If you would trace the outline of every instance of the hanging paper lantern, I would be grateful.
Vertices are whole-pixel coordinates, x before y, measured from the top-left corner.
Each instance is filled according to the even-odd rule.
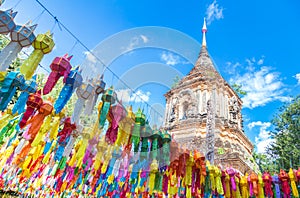
[[[72,57],[73,56],[68,56],[68,54],[63,55],[65,56],[59,57],[55,57],[50,66],[50,67],[52,71],[48,77],[47,81],[43,89],[43,94],[45,95],[51,92],[51,91],[58,81],[60,77],[64,76],[63,82],[66,83],[66,80],[70,71],[72,67],[70,61]]]
[[[191,198],[192,196],[192,169],[194,161],[193,157],[190,153],[188,157],[187,155],[185,176],[184,180],[185,179],[186,192],[186,196],[187,198]],[[211,183],[214,184],[214,189],[212,187],[212,190],[216,190],[215,189],[215,179],[214,182]],[[213,174],[215,173],[213,168],[212,170]]]
[[[231,167],[229,168],[226,169],[226,170],[229,176],[230,176],[231,188],[234,191],[236,191],[235,177],[236,171]],[[250,175],[251,182],[255,182],[256,188],[257,186],[257,177],[254,173]],[[255,191],[254,193],[256,193]]]
[[[274,185],[275,194],[277,194],[274,196],[278,197],[281,197],[280,185],[280,181],[278,175],[276,174],[272,176],[272,181]]]
[[[220,195],[224,195],[224,191],[221,178],[222,174],[222,169],[221,171],[220,167],[214,166],[215,182],[216,188],[216,192]],[[239,185],[237,185],[237,189],[236,191],[237,193],[236,192],[237,197],[241,197],[239,189]],[[236,178],[236,182],[239,182],[239,178],[237,176]]]
[[[22,92],[19,97],[17,101],[12,110],[13,114],[17,113],[20,114],[24,112],[25,110],[26,101],[28,100],[29,95],[35,93],[37,89],[36,76],[36,74],[33,78],[25,82],[21,87]]]
[[[171,135],[165,131],[164,132],[163,131],[161,135],[162,143],[162,151],[161,155],[162,157],[160,161],[162,164],[161,169],[160,167],[161,172],[162,170],[165,171],[169,165],[170,163],[170,147]]]
[[[34,46],[34,50],[31,54],[28,59],[26,59],[20,67],[20,72],[24,75],[27,80],[31,78],[33,75],[35,71],[45,54],[47,54],[51,52],[55,45],[52,36],[53,36],[49,31],[44,34],[41,34],[37,35],[37,36],[32,44],[33,48]]]
[[[261,173],[258,173],[258,198],[264,198],[264,193],[263,184],[264,186],[262,177]],[[238,187],[237,188],[238,190]]]
[[[96,154],[95,147],[98,143],[99,142],[98,137],[92,137],[94,138],[90,138],[88,142],[88,146],[85,152],[83,159],[83,162],[82,160],[84,167],[82,168],[86,171],[88,171],[92,164],[92,161]]]
[[[18,12],[13,12],[12,9],[11,9],[4,11],[0,10],[0,34],[7,34],[11,32],[12,32],[16,25],[15,24],[14,19],[17,13]],[[4,66],[1,66],[3,64],[0,64],[0,83],[3,79],[4,80],[5,73],[5,69],[9,66],[7,65],[6,66],[4,62]],[[0,63],[5,60],[3,59],[6,58],[8,54],[3,54],[4,56],[1,55],[1,54],[5,52],[2,50],[0,55]],[[12,61],[13,59],[8,60],[8,64],[10,63],[10,60]],[[10,49],[12,49],[11,47]]]
[[[20,116],[17,116],[12,119],[10,120],[9,121],[0,131],[0,144],[1,146],[4,142],[3,139],[10,136],[15,132],[17,131],[15,129],[19,121]]]
[[[3,111],[6,109],[8,105],[15,93],[17,88],[23,86],[25,82],[23,75],[19,75],[21,74],[18,72],[8,72],[4,80],[1,85],[0,92],[0,110]]]
[[[292,190],[292,193],[294,197],[299,197],[299,194],[296,183],[297,180],[295,176],[294,172],[292,168],[291,167],[288,173],[288,175],[289,177]]]
[[[79,119],[83,108],[85,104],[85,101],[90,97],[91,97],[93,90],[93,86],[90,84],[83,83],[77,88],[76,93],[78,98],[75,104],[74,110],[73,111],[72,118],[73,122],[78,123],[79,123]]]
[[[125,146],[128,145],[129,147],[129,140],[133,127],[135,119],[135,116],[132,110],[132,106],[131,106],[127,108],[127,115],[124,119],[123,118],[119,124],[119,130],[118,137],[116,143],[117,146],[121,146],[121,145]],[[129,148],[128,150],[130,150]]]
[[[198,193],[199,195],[201,190],[204,185],[204,183],[206,175],[205,159],[204,155],[200,155],[202,154],[198,151],[194,151],[194,159],[195,177],[195,181],[196,179],[195,186],[195,191],[194,189],[196,196]],[[171,157],[172,155],[172,143],[174,142],[171,142]],[[222,172],[220,172],[220,177],[222,176]],[[172,164],[172,161],[171,162]]]
[[[272,184],[272,178],[270,174],[271,173],[266,172],[264,173],[262,179],[263,177],[264,186],[264,190],[266,197],[273,197]]]
[[[34,114],[40,107],[43,103],[43,101],[41,97],[41,90],[38,90],[36,93],[32,94],[30,94],[26,103],[27,107],[19,124],[20,128],[23,128],[26,124],[27,120],[32,116],[34,115]]]
[[[119,123],[126,115],[126,111],[122,105],[122,104],[121,100],[120,102],[116,104],[117,105],[111,107],[109,111],[109,115],[108,118],[110,122],[110,126],[107,131],[106,134],[106,142],[107,140],[110,144],[114,144],[117,139],[118,133]]]
[[[51,103],[49,102],[43,102],[39,109],[38,108],[38,113],[33,116],[26,124],[27,125],[31,125],[26,133],[27,139],[31,142],[33,141],[42,125],[45,118],[52,113],[53,107]]]
[[[110,106],[114,104],[117,98],[116,94],[113,87],[111,86],[109,89],[105,90],[104,94],[103,94],[101,99],[102,101],[99,105],[101,104],[99,120],[99,127],[101,130],[104,126],[108,112],[109,112]]]
[[[14,116],[12,112],[12,109],[11,108],[7,108],[7,110],[2,115],[0,119],[0,129],[2,129],[10,120],[14,118]]]
[[[161,138],[160,131],[156,129],[155,128],[151,136],[151,155],[152,159],[157,159],[158,154],[159,144],[161,140]]]
[[[155,184],[155,180],[156,174],[158,171],[158,163],[156,159],[153,159],[153,160],[150,166],[150,170],[149,183],[149,194],[152,195],[154,190]]]
[[[0,10],[0,34],[7,34],[11,32],[15,27],[16,25],[14,21],[15,15],[16,17],[17,12],[13,12],[13,11],[14,10],[10,9],[5,11]]]
[[[58,143],[62,143],[66,141],[69,136],[71,135],[72,131],[76,129],[76,127],[75,123],[72,123],[70,117],[67,117],[64,122],[64,126],[63,128],[58,134],[59,140],[58,138]]]
[[[131,140],[132,145],[133,143],[133,148],[134,152],[138,152],[139,148],[140,139],[140,135],[142,128],[145,124],[145,116],[140,108],[139,108],[135,115],[135,123],[132,131]]]
[[[70,154],[71,153],[74,146],[75,142],[79,136],[80,135],[82,134],[83,126],[79,124],[80,125],[77,125],[75,130],[73,130],[71,134],[70,139],[67,144],[64,151],[63,156],[64,157],[68,158]]]
[[[145,127],[143,127],[141,134],[141,149],[140,156],[141,160],[146,159],[148,154],[149,148],[149,143],[150,137],[152,133],[152,130],[149,124],[148,120],[147,119],[145,123]]]
[[[83,80],[81,75],[81,71],[79,71],[79,67],[76,67],[76,69],[71,71],[68,76],[66,80],[66,82],[59,95],[59,96],[54,105],[55,111],[57,113],[61,112],[64,107],[68,101],[71,97],[76,88],[80,86],[81,85]]]
[[[253,172],[249,175],[248,180],[250,187],[250,196],[258,196],[258,176]]]
[[[9,66],[13,60],[17,58],[18,53],[20,52],[22,48],[31,45],[35,38],[35,36],[33,32],[35,29],[37,25],[30,26],[30,23],[28,23],[22,26],[16,25],[12,32],[10,34],[11,40],[9,44],[1,51],[0,56],[0,71],[5,71]]]
[[[92,82],[94,89],[94,93],[93,91],[92,97],[89,97],[85,108],[85,112],[83,112],[87,115],[90,115],[92,112],[98,99],[98,96],[102,93],[104,92],[106,84],[103,79],[103,75],[102,75],[99,80],[95,80]]]
[[[58,139],[57,144],[58,142],[58,147],[54,156],[55,164],[53,168],[52,175],[56,175],[58,169],[62,168],[60,165],[64,164],[66,162],[62,161],[61,162],[65,148],[67,145],[70,139],[70,137],[72,133],[72,131],[76,129],[76,125],[72,123],[71,122],[71,118],[69,117],[67,117],[64,122],[64,126],[62,130],[58,133]]]
[[[81,134],[82,138],[82,141],[78,150],[77,150],[75,158],[76,158],[77,163],[76,167],[81,167],[84,155],[89,144],[89,139],[91,138],[89,133],[89,129],[87,129]]]
[[[288,197],[289,196],[291,192],[289,184],[289,177],[287,173],[282,169],[280,169],[279,178],[281,182],[282,191],[284,195],[284,197]]]

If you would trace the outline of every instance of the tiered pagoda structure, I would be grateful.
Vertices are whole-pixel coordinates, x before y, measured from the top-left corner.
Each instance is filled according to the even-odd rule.
[[[174,87],[165,94],[166,104],[164,126],[181,146],[185,147],[191,150],[198,150],[207,156],[205,157],[215,164],[220,164],[224,167],[231,166],[243,172],[248,171],[252,169],[250,161],[253,146],[245,134],[243,130],[241,110],[242,106],[242,102],[240,98],[221,75],[216,70],[207,50],[206,41],[206,34],[207,30],[205,21],[202,29],[203,35],[202,47],[198,58],[192,70]]]

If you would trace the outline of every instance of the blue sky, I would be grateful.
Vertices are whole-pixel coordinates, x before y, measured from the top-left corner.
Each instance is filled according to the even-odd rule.
[[[240,83],[248,93],[243,99],[244,130],[253,143],[257,145],[259,151],[263,151],[265,146],[270,142],[267,132],[272,129],[270,121],[277,110],[284,102],[289,101],[290,97],[300,93],[300,67],[299,63],[300,51],[300,11],[300,2],[296,0],[283,1],[275,0],[263,1],[259,0],[243,1],[206,0],[202,1],[157,0],[147,1],[136,0],[126,1],[122,0],[82,1],[40,0],[44,5],[89,48],[114,72],[131,87],[136,90],[141,97],[163,114],[165,101],[163,95],[170,87],[173,79],[176,75],[183,76],[192,68],[198,54],[202,37],[201,30],[204,16],[208,22],[207,42],[208,50],[215,64],[216,68],[227,81]],[[73,65],[82,65],[84,75],[97,76],[103,72],[103,68],[100,63],[68,34],[65,30],[61,30],[51,17],[33,0],[23,0],[16,6],[17,0],[7,0],[1,8],[9,8],[14,7],[19,12],[15,20],[18,24],[31,20],[38,25],[36,33],[43,33],[49,29],[53,29],[56,46],[52,53],[43,58],[42,64],[47,67],[55,56],[60,56],[67,52],[75,55],[71,61]],[[105,79],[108,84],[115,84],[119,90],[119,97],[130,103],[137,102],[140,107],[147,109],[145,105],[108,71],[105,71]],[[154,119],[159,120],[159,115],[149,113]],[[45,72],[41,68],[38,72]]]

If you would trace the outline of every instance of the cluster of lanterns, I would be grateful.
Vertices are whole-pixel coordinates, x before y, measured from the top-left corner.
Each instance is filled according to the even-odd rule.
[[[66,55],[54,58],[50,66],[51,72],[43,89],[38,90],[34,73],[44,55],[50,53],[54,46],[51,32],[34,36],[35,26],[19,26],[14,23],[15,14],[12,10],[0,11],[0,34],[10,34],[11,42],[0,52],[0,108],[3,113],[0,118],[0,189],[6,192],[15,192],[26,196],[47,197],[58,196],[73,197],[83,195],[93,197],[209,197],[283,197],[299,197],[298,192],[300,177],[300,170],[291,170],[287,173],[282,169],[278,175],[271,176],[269,173],[244,175],[232,168],[222,169],[205,161],[205,157],[196,151],[191,151],[181,148],[166,131],[150,127],[145,115],[140,108],[134,114],[131,107],[126,108],[117,100],[117,96],[112,86],[106,89],[102,76],[97,80],[84,82],[79,67],[72,69],[71,60],[72,56]],[[7,72],[7,68],[21,50],[31,44],[35,50],[22,64],[19,70]],[[93,126],[83,128],[79,121],[82,110],[87,115],[91,115],[100,95],[101,99],[98,105],[98,117]],[[46,95],[50,93],[60,78],[63,78],[64,85],[56,101],[42,99],[42,95]],[[64,107],[75,92],[78,98],[71,117],[65,116]],[[18,100],[12,107],[9,104],[16,92],[20,92]]]

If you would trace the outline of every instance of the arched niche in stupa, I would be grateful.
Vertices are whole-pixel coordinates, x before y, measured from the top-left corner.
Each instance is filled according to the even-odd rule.
[[[195,93],[190,89],[188,89],[181,91],[179,94],[179,120],[185,120],[189,118],[195,117],[198,113],[197,107],[198,101],[199,100],[195,97]]]

